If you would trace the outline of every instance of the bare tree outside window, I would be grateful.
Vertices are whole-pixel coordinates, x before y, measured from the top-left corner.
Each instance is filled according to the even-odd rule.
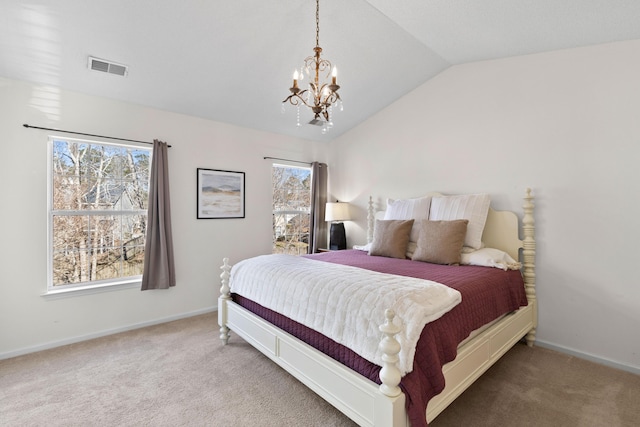
[[[51,193],[50,198],[51,278],[50,289],[110,282],[140,277],[143,267],[149,185],[149,170],[151,162],[151,149],[134,146],[112,145],[88,141],[51,138]]]
[[[311,202],[311,169],[307,168],[273,164],[272,170],[273,206],[273,253],[283,253],[297,255],[308,253]]]

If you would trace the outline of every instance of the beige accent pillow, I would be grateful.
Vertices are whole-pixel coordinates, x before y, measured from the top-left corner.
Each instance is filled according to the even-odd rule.
[[[465,238],[469,221],[465,219],[460,220],[444,221],[437,221],[423,220],[421,223],[421,232],[417,243],[417,247],[413,255],[412,260],[432,263],[449,265],[460,264],[461,260],[461,253]]]
[[[409,220],[376,220],[375,224],[373,240],[369,251],[369,255],[406,259],[406,252],[410,234],[414,222],[413,218]]]

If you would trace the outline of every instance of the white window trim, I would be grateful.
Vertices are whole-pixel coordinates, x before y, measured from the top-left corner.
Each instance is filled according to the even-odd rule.
[[[89,140],[87,139],[69,138],[65,136],[49,135],[47,147],[47,238],[47,274],[46,291],[40,295],[46,299],[56,299],[86,295],[136,288],[141,286],[142,276],[140,275],[110,280],[96,281],[90,284],[74,284],[53,286],[53,217],[52,212],[53,196],[52,192],[53,178],[52,157],[53,159],[53,141],[56,139],[78,142],[91,143],[124,147],[133,147],[150,151],[149,166],[151,168],[152,156],[152,150],[147,144],[133,143],[115,143],[98,139]],[[115,212],[109,211],[110,216]]]
[[[131,280],[115,281],[111,281],[107,283],[95,283],[91,285],[79,285],[66,287],[62,289],[50,289],[46,292],[40,295],[48,300],[59,299],[107,292],[138,288],[138,290],[141,286],[141,276],[133,276]]]

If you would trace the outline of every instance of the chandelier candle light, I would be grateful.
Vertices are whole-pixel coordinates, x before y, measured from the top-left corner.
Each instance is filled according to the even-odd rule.
[[[283,102],[283,107],[288,102],[297,107],[297,126],[300,126],[300,108],[302,104],[310,108],[314,112],[314,117],[308,124],[322,126],[322,133],[326,133],[333,125],[331,118],[332,108],[336,104],[342,111],[342,100],[337,92],[340,87],[337,83],[337,71],[328,60],[321,58],[322,49],[319,45],[319,0],[316,0],[316,45],[314,49],[315,55],[305,58],[301,71],[295,70],[293,77],[293,86],[289,89],[291,93]],[[304,79],[305,73],[309,79],[314,71],[314,76],[307,89],[301,90],[297,83]],[[329,75],[331,79],[329,84]]]

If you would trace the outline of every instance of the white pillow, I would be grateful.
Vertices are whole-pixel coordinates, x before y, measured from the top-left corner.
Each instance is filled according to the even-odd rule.
[[[461,260],[460,264],[465,265],[471,265],[491,267],[499,268],[503,270],[519,270],[521,267],[521,263],[517,262],[508,254],[500,250],[492,248],[484,248],[468,253],[461,253]]]
[[[425,219],[429,219],[429,215],[431,200],[431,196],[419,198],[395,200],[393,199],[387,199],[387,206],[383,220],[401,220],[414,219],[414,226],[410,234],[410,242],[416,243],[419,237],[420,231],[419,225],[421,220]]]
[[[490,202],[490,198],[488,194],[477,194],[450,196],[433,197],[431,201],[429,220],[448,220],[465,219],[469,220],[464,245],[477,249],[482,248],[482,236],[488,213]]]
[[[371,248],[372,243],[371,242],[364,245],[354,245],[352,249],[357,250],[369,252]]]

